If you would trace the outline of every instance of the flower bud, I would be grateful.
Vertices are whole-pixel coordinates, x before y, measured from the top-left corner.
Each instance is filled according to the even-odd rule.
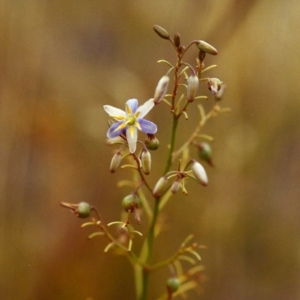
[[[173,293],[177,291],[178,290],[180,286],[180,282],[179,278],[175,277],[172,277],[168,279],[166,285],[169,292],[169,293]]]
[[[179,190],[181,185],[179,181],[177,180],[175,181],[174,181],[171,187],[171,189],[170,189],[173,194],[174,194]]]
[[[129,194],[131,195],[127,195],[122,201],[122,206],[126,212],[133,212],[139,207],[141,202],[139,198],[134,194]]]
[[[158,25],[154,25],[153,28],[156,33],[162,38],[165,39],[169,39],[169,34],[165,29]]]
[[[160,178],[156,184],[153,190],[153,192],[152,192],[154,197],[156,197],[160,196],[163,192],[166,186],[167,182],[167,178],[164,176]]]
[[[118,168],[122,159],[121,153],[119,152],[117,152],[117,154],[116,152],[112,158],[110,166],[110,172],[112,173],[116,172],[116,171]]]
[[[189,102],[193,102],[196,96],[199,84],[199,80],[197,75],[195,74],[190,76],[187,81],[187,98]]]
[[[154,96],[154,102],[156,105],[160,103],[163,99],[168,89],[169,81],[169,77],[166,75],[159,80],[159,81],[156,88]]]
[[[174,36],[174,43],[177,48],[179,48],[179,47],[181,43],[180,38],[180,34],[178,33],[177,32]]]
[[[155,137],[155,135],[148,134],[148,138],[145,141],[145,147],[146,145],[147,149],[152,150],[156,150],[158,149],[160,144],[159,140]]]
[[[195,161],[194,162],[191,169],[192,169],[192,171],[197,180],[203,185],[206,186],[208,185],[208,180],[207,175],[205,170],[201,164]]]
[[[217,51],[213,46],[204,41],[200,40],[196,43],[196,44],[199,49],[209,54],[213,55],[217,55],[218,52]]]
[[[77,217],[81,218],[85,218],[89,217],[91,212],[91,208],[89,204],[85,202],[80,202],[75,209],[75,211],[74,212]]]
[[[141,158],[142,168],[144,172],[146,175],[150,174],[151,168],[151,156],[150,152],[146,149],[142,151]]]
[[[221,81],[217,78],[209,78],[207,82],[208,89],[210,90],[213,95],[214,95],[220,90],[222,85],[222,81]]]
[[[206,54],[207,53],[202,50],[201,51],[200,49],[199,54],[198,56],[200,61],[201,63],[204,59],[206,55]]]

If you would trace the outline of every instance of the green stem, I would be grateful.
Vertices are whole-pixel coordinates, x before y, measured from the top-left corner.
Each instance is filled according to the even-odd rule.
[[[149,279],[149,270],[147,269],[147,265],[149,265],[151,261],[153,253],[153,247],[155,235],[155,229],[159,213],[159,210],[160,198],[156,198],[155,205],[154,203],[153,215],[151,223],[147,240],[147,246],[148,252],[147,250],[146,266],[143,268],[142,273],[142,290],[140,296],[140,300],[146,300],[148,283]],[[170,170],[172,162],[172,155],[174,150],[175,144],[176,131],[178,123],[178,118],[174,115],[173,117],[173,121],[171,139],[168,157],[164,173],[165,174]]]
[[[179,119],[174,115],[173,114],[173,119],[172,132],[170,146],[169,153],[166,166],[164,171],[164,175],[169,171],[172,163],[172,158],[174,150],[175,144],[176,131]]]

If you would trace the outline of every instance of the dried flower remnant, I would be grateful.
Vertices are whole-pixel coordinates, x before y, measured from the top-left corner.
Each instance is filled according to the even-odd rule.
[[[222,81],[221,81],[217,78],[208,78],[207,83],[208,88],[214,96],[219,90],[220,90],[222,85]]]

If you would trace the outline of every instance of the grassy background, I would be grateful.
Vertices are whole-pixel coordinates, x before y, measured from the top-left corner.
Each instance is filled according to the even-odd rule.
[[[123,257],[102,253],[106,243],[105,239],[85,240],[89,230],[80,230],[81,222],[59,206],[60,201],[74,202],[87,201],[97,206],[107,221],[119,219],[120,201],[130,190],[116,188],[116,181],[129,175],[126,170],[111,175],[108,170],[112,149],[104,145],[108,119],[102,107],[106,103],[122,108],[126,100],[134,97],[143,102],[152,96],[158,79],[165,73],[166,67],[155,64],[158,59],[174,60],[173,50],[169,44],[155,35],[151,27],[158,23],[171,33],[180,32],[183,45],[194,39],[203,39],[215,46],[219,51],[218,57],[209,57],[206,63],[216,63],[219,67],[209,75],[224,80],[228,86],[224,106],[232,107],[232,113],[215,118],[204,130],[216,138],[213,145],[216,168],[208,170],[210,185],[205,189],[189,183],[189,197],[178,195],[167,206],[164,217],[168,226],[157,241],[156,259],[164,258],[171,254],[188,234],[193,232],[200,243],[207,245],[209,249],[201,252],[206,270],[207,281],[203,284],[204,292],[201,299],[261,299],[300,299],[300,261],[300,193],[299,182],[300,174],[299,71],[300,67],[299,44],[299,3],[295,0],[287,2],[266,0],[246,1],[231,0],[149,1],[94,1],[0,0],[0,160],[0,293],[6,299],[134,299],[133,275],[128,263]],[[160,107],[148,116],[159,125],[158,137],[162,143],[161,152],[155,153],[152,183],[161,173],[170,124],[166,120],[166,110]],[[167,272],[159,272],[152,279],[149,299],[153,299],[163,292]],[[179,140],[183,140],[187,132],[192,130],[197,118],[197,112],[190,109],[190,122],[182,122],[180,129],[183,133]],[[195,291],[188,293],[189,299],[199,299],[199,294]],[[191,50],[189,62],[194,64],[194,54]],[[208,91],[203,87],[200,93],[208,95]]]

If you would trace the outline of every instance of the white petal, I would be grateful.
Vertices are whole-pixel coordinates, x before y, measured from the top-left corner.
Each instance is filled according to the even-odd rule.
[[[154,99],[152,98],[148,100],[145,103],[139,107],[138,108],[136,112],[138,113],[139,111],[138,118],[142,118],[153,108],[154,104]]]
[[[103,107],[105,111],[109,114],[109,116],[118,118],[118,117],[122,116],[120,117],[125,117],[126,115],[126,113],[122,110],[109,105],[104,105]]]
[[[137,137],[137,129],[133,126],[128,126],[128,128],[126,130],[126,136],[129,147],[129,151],[132,153],[134,153],[136,149]]]

